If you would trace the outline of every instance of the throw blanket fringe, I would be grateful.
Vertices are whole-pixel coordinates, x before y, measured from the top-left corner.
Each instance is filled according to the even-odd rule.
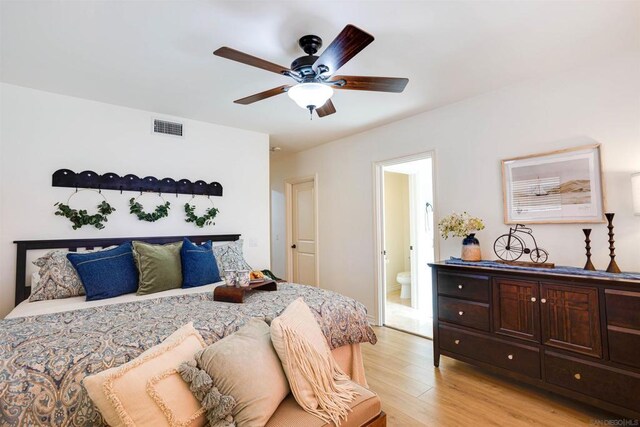
[[[336,426],[340,426],[341,421],[346,418],[351,409],[349,405],[359,393],[354,390],[349,378],[339,367],[331,355],[327,345],[327,351],[323,354],[310,344],[306,339],[291,328],[283,325],[284,340],[290,373],[293,365],[297,366],[304,377],[311,386],[319,405],[315,408],[298,402],[306,411],[318,417],[326,423],[333,422]],[[294,380],[290,385],[295,397],[300,395],[299,385]]]

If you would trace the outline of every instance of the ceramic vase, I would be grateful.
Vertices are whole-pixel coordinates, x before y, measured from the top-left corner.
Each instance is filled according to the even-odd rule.
[[[250,271],[248,270],[238,270],[237,273],[237,283],[239,287],[248,287],[250,284]]]
[[[463,240],[462,244],[462,248],[461,259],[464,261],[482,261],[480,245],[478,240],[475,236],[475,233],[471,233]]]

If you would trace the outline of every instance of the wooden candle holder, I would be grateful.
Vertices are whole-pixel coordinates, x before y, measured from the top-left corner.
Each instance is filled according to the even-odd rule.
[[[585,235],[585,241],[586,247],[585,245],[587,261],[584,267],[584,270],[595,271],[596,269],[593,264],[591,260],[591,249],[590,242],[591,244],[590,236],[592,229],[583,229],[583,231]]]
[[[615,260],[615,248],[614,231],[613,233],[614,228],[613,223],[614,213],[605,213],[605,217],[606,217],[608,221],[608,225],[607,227],[609,231],[608,235],[609,237],[609,244],[610,256],[611,260],[608,266],[606,271],[610,273],[620,273],[621,271],[617,264]]]

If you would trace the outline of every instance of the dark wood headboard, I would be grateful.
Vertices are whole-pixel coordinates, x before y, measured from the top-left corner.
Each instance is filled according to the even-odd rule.
[[[240,238],[240,234],[227,234],[223,235],[174,236],[150,237],[122,237],[79,239],[49,240],[27,240],[13,241],[17,246],[16,281],[15,282],[15,306],[29,297],[31,291],[30,287],[26,285],[26,269],[27,251],[32,250],[55,249],[66,249],[74,253],[79,248],[84,248],[88,250],[122,244],[128,241],[136,240],[154,244],[162,244],[180,241],[185,237],[197,244],[210,240],[215,242],[236,241]]]

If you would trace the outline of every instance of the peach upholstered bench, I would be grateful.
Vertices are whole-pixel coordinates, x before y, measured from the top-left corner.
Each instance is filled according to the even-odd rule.
[[[341,427],[359,427],[363,426],[372,427],[382,427],[386,426],[386,414],[381,411],[381,403],[379,397],[371,391],[354,382],[353,383],[354,387],[360,395],[350,404],[351,410],[346,420],[341,423]],[[265,427],[291,427],[295,426],[314,427],[329,427],[336,426],[332,423],[328,424],[315,416],[303,410],[296,402],[292,394],[289,394],[287,398],[280,404],[276,411],[269,420]]]

